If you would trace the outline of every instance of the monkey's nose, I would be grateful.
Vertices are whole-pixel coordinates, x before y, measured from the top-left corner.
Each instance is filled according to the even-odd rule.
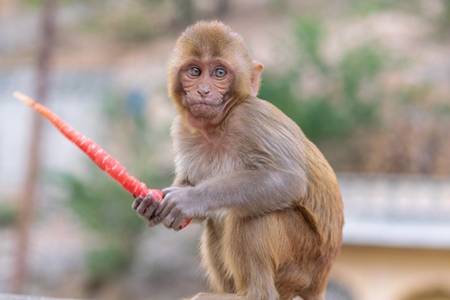
[[[198,88],[198,93],[202,96],[207,96],[205,95],[209,94],[209,90],[199,89]]]

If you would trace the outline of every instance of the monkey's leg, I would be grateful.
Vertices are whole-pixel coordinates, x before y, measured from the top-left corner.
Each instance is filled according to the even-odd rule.
[[[220,293],[234,293],[234,285],[232,279],[226,274],[226,270],[223,263],[223,260],[221,259],[223,250],[221,241],[223,232],[221,227],[209,220],[206,225],[206,227],[201,238],[201,254],[203,264],[208,274],[209,283],[213,291]]]
[[[280,300],[290,300],[294,298],[298,295],[304,297],[300,299],[302,300],[306,299],[305,295],[315,294],[315,292],[311,293],[311,282],[312,284],[311,276],[302,271],[307,268],[301,264],[294,262],[289,262],[277,271],[276,279],[277,277],[276,285],[277,289],[280,294]]]
[[[276,227],[275,219],[271,216],[244,219],[236,217],[230,216],[226,221],[226,226],[227,230],[224,234],[224,242],[223,244],[225,257],[224,258],[226,267],[233,276],[237,294],[244,295],[243,299],[274,300],[279,300],[279,294],[275,285],[275,261],[277,261],[275,250],[277,241],[276,235],[279,235],[276,229],[272,230],[270,226]]]

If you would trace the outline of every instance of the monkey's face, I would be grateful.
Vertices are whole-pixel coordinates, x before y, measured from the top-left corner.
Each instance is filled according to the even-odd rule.
[[[179,78],[183,92],[181,96],[181,104],[194,118],[209,119],[224,117],[227,111],[232,105],[232,100],[229,96],[234,77],[233,70],[224,61],[220,60],[205,59],[203,60],[191,60],[180,68],[179,74]]]

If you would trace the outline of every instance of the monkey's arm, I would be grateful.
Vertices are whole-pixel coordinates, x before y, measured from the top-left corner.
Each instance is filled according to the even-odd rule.
[[[258,216],[266,213],[285,209],[294,205],[295,201],[304,196],[306,192],[306,184],[304,179],[294,173],[275,170],[242,170],[204,181],[194,187],[173,187],[163,190],[164,198],[149,221],[149,226],[154,226],[162,221],[166,227],[178,230],[181,223],[188,218],[204,218],[222,211],[231,211],[243,217]]]

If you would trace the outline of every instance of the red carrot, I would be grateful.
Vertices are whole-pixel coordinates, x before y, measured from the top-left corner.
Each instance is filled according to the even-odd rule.
[[[93,141],[71,127],[66,123],[56,114],[46,107],[36,102],[29,97],[19,92],[14,92],[13,96],[23,102],[37,111],[46,118],[65,136],[76,145],[94,161],[98,167],[107,173],[121,185],[126,190],[131,193],[134,197],[141,196],[145,197],[149,193],[154,197],[152,198],[161,201],[162,199],[162,192],[159,190],[146,188],[147,186],[129,174],[125,168],[114,158]],[[192,219],[188,219],[182,224],[182,228],[186,227]]]

